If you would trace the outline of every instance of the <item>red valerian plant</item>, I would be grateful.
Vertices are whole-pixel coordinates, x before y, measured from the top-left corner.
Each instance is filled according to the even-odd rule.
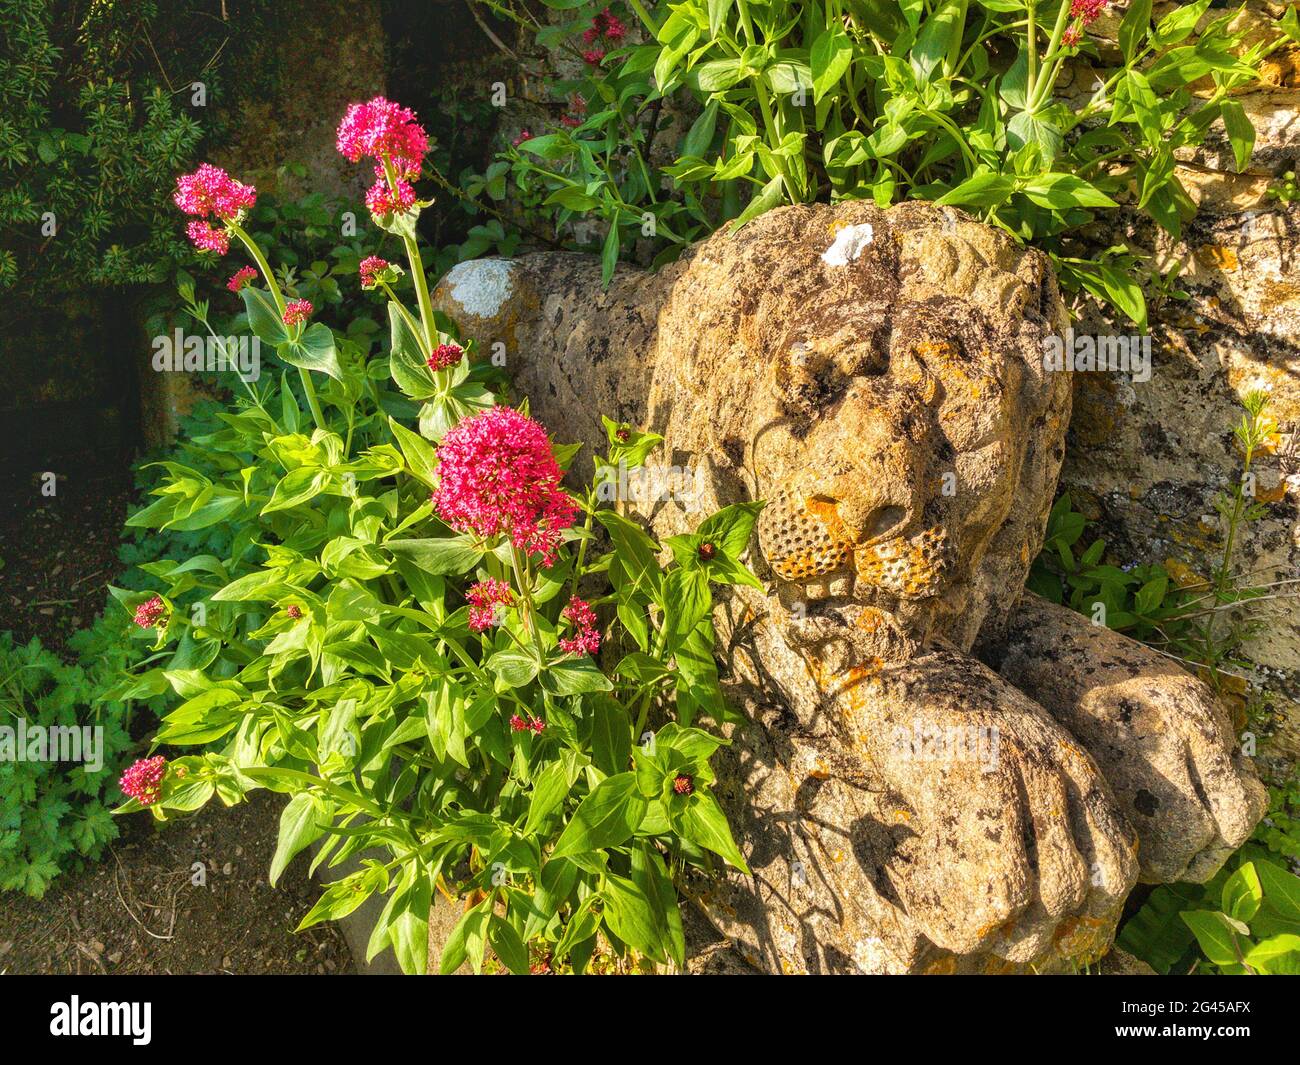
[[[230,805],[263,787],[286,797],[271,879],[313,843],[315,865],[361,864],[327,889],[301,926],[346,916],[373,894],[385,897],[368,953],[391,948],[405,972],[426,971],[430,908],[438,896],[454,900],[462,915],[434,968],[502,966],[515,973],[585,971],[600,954],[602,969],[683,965],[686,949],[675,884],[681,872],[746,868],[713,789],[712,755],[726,741],[702,725],[730,720],[711,652],[713,589],[754,578],[741,562],[759,507],[731,506],[663,545],[606,502],[622,471],[643,466],[661,439],[606,419],[606,451],[583,490],[566,488],[566,468],[578,448],[554,443],[523,402],[505,403],[501,375],[432,308],[414,226],[422,206],[413,189],[429,142],[412,111],[380,98],[348,108],[337,139],[344,156],[377,164],[373,224],[402,238],[417,306],[407,307],[397,292],[404,269],[374,254],[359,262],[357,287],[386,297],[390,327],[386,360],[367,360],[365,349],[318,319],[242,226],[254,190],[207,166],[178,183],[177,204],[252,258],[226,283],[244,303],[248,329],[298,376],[267,374],[222,416],[223,431],[200,442],[216,475],[170,461],[152,502],[129,520],[134,526],[199,530],[223,523],[233,532],[228,553],[148,563],[162,593],[113,592],[155,643],[153,656],[113,692],[115,698],[173,697],[154,743],[195,753],[144,759],[123,777],[127,811],[147,808],[159,820],[191,813],[215,797]],[[192,289],[182,291],[192,316],[205,321]]]

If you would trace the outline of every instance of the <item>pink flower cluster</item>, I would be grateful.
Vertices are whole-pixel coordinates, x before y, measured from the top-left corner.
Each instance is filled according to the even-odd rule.
[[[350,105],[338,129],[336,142],[338,151],[354,163],[367,156],[381,161],[387,158],[400,167],[419,166],[429,147],[427,133],[418,123],[414,112],[378,95],[366,103]]]
[[[526,719],[515,713],[510,720],[510,726],[513,732],[531,731],[539,735],[545,727],[545,722],[539,718]]]
[[[622,41],[626,33],[626,29],[619,19],[607,8],[594,16],[591,26],[582,33],[582,41],[589,47],[583,54],[584,60],[589,64],[595,66],[602,62],[606,54],[603,48],[594,47],[601,38],[615,47]]]
[[[244,287],[257,278],[258,274],[257,270],[253,267],[245,266],[236,271],[231,277],[227,283],[228,290],[237,294]]]
[[[209,222],[201,220],[193,220],[187,224],[186,231],[190,241],[200,250],[211,251],[223,256],[229,250],[230,234],[228,230],[212,226]]]
[[[149,758],[138,760],[124,772],[118,784],[124,794],[146,806],[154,805],[161,797],[161,786],[166,770],[166,761],[165,756],[160,755]]]
[[[420,176],[424,156],[430,147],[427,133],[419,124],[413,111],[378,96],[366,103],[350,105],[338,130],[336,142],[339,152],[354,163],[367,156],[377,161],[375,172],[378,179],[366,194],[366,205],[375,215],[408,211],[416,203],[416,194],[411,182]],[[385,161],[393,167],[394,180],[391,185],[384,166]]]
[[[377,274],[389,268],[390,263],[379,256],[370,256],[360,262],[358,270],[361,283],[363,289],[370,289],[375,287],[378,282]]]
[[[314,310],[312,303],[304,299],[292,300],[287,304],[282,317],[285,324],[291,326],[297,325],[307,320],[312,314]]]
[[[415,204],[417,197],[413,185],[407,180],[401,177],[397,177],[395,189],[389,186],[381,168],[377,168],[379,178],[366,193],[365,202],[367,207],[373,214],[402,213],[410,210]]]
[[[204,163],[192,174],[179,176],[173,200],[184,213],[199,216],[187,225],[187,234],[194,245],[200,249],[225,254],[229,249],[230,235],[228,229],[215,227],[207,220],[213,217],[223,222],[236,219],[244,211],[255,205],[256,189],[232,179],[226,170]]]
[[[1061,37],[1061,46],[1069,48],[1077,46],[1083,39],[1085,29],[1100,16],[1107,5],[1108,0],[1071,0],[1070,16],[1077,21],[1064,31]]]
[[[589,604],[575,595],[571,597],[569,603],[561,612],[561,617],[571,623],[575,630],[573,635],[559,641],[560,650],[578,655],[586,654],[593,655],[599,650],[601,639],[595,613]]]
[[[511,143],[513,147],[517,147],[524,142],[533,138],[533,135],[528,128],[523,128],[516,137],[512,139]]]
[[[173,198],[177,206],[185,213],[204,218],[214,216],[222,220],[238,217],[241,212],[254,206],[256,199],[256,189],[232,179],[226,170],[204,163],[193,174],[183,175],[177,178],[177,188]]]
[[[458,364],[463,356],[463,349],[457,344],[440,344],[434,351],[432,355],[427,361],[430,369],[436,372],[449,368]]]
[[[542,425],[508,406],[496,406],[461,421],[445,435],[437,450],[439,485],[432,497],[439,516],[452,528],[486,538],[502,534],[523,551],[540,555],[544,566],[553,565],[563,529],[570,527],[577,517],[577,507],[560,486],[561,473]]]
[[[134,613],[133,622],[141,628],[155,628],[166,612],[166,606],[160,595],[155,595],[138,605]]]
[[[469,627],[473,632],[482,632],[498,623],[498,607],[508,608],[515,600],[507,582],[491,578],[473,584],[467,591],[465,597],[470,606]]]

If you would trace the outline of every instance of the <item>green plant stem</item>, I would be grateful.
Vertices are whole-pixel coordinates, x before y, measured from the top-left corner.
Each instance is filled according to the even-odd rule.
[[[529,630],[539,668],[545,663],[545,654],[542,647],[536,615],[536,610],[532,597],[531,582],[528,578],[526,564],[521,559],[520,550],[511,544],[511,560],[524,608],[525,627]]]
[[[427,281],[418,244],[412,236],[402,234],[402,239],[406,252],[417,296],[424,336],[430,353],[433,349],[435,335],[433,310]],[[396,194],[398,177],[390,159],[385,157],[383,161],[383,167],[390,189]]]
[[[1052,65],[1044,69],[1044,75],[1035,89],[1028,94],[1030,112],[1035,113],[1051,95],[1065,56],[1058,55],[1061,38],[1069,22],[1071,4],[1062,2],[1044,60]]]
[[[269,265],[259,246],[240,226],[232,222],[230,228],[246,247],[266,280],[279,313],[283,316],[286,306],[284,297]],[[305,369],[297,367],[307,401],[317,428],[322,431],[327,430],[326,422],[318,401],[314,387],[309,374]]]

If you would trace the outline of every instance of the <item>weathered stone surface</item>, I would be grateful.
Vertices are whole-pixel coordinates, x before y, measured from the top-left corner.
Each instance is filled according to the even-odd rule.
[[[1036,700],[1081,741],[1097,761],[1129,821],[1138,833],[1141,879],[1151,883],[1207,879],[1244,840],[1267,809],[1267,792],[1243,766],[1227,713],[1206,686],[1162,656],[1072,611],[1027,592],[1014,609],[1005,644],[987,649],[1002,677]]]
[[[557,439],[599,445],[601,412],[664,434],[661,462],[703,471],[694,491],[631,506],[662,536],[681,531],[722,505],[744,499],[767,499],[749,558],[768,593],[741,588],[722,596],[714,620],[726,684],[748,716],[721,757],[720,791],[754,875],[699,885],[697,901],[750,965],[774,972],[1051,970],[1090,962],[1107,949],[1124,899],[1138,875],[1137,836],[1104,776],[1108,754],[1058,706],[1050,711],[968,654],[973,645],[1003,646],[1018,639],[1016,606],[1051,503],[1069,419],[1069,374],[1043,371],[1043,340],[1065,328],[1064,308],[1043,257],[956,213],[912,203],[884,211],[862,203],[774,210],[733,236],[718,234],[657,275],[622,270],[602,293],[597,263],[577,256],[543,255],[457,267],[438,289],[434,300],[484,345],[505,342],[518,388]],[[1249,768],[1228,758],[1231,736],[1205,734],[1202,749],[1230,767],[1201,781],[1219,833],[1230,844],[1253,824],[1255,787]],[[1160,710],[1201,722],[1208,696],[1180,674]],[[1183,840],[1189,875],[1204,876],[1221,856],[1207,837]],[[1091,707],[1089,674],[1073,690]],[[1166,834],[1166,855],[1177,855],[1175,825]]]

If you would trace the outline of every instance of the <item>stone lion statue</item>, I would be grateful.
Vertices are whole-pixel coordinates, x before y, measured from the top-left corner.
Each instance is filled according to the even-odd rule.
[[[556,439],[603,447],[602,413],[664,435],[659,462],[696,472],[693,491],[632,508],[661,536],[683,531],[717,508],[746,498],[765,500],[748,558],[767,591],[729,588],[715,610],[716,651],[730,698],[747,713],[722,754],[719,789],[753,874],[696,885],[695,970],[748,966],[775,973],[1068,971],[1094,962],[1109,950],[1122,907],[1134,883],[1209,879],[1266,810],[1266,795],[1208,687],[1152,650],[1023,590],[1053,499],[1070,411],[1070,374],[1043,370],[1044,339],[1065,331],[1067,315],[1045,257],[957,212],[914,203],[887,209],[856,203],[776,209],[733,234],[718,233],[657,274],[620,268],[606,290],[594,259],[557,252],[461,264],[439,285],[434,302],[485,348],[502,344],[517,387]]]

